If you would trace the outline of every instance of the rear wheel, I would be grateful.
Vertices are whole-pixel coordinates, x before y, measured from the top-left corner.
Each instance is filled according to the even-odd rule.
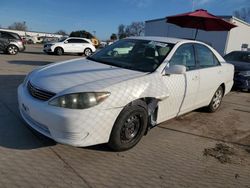
[[[129,149],[135,146],[140,140],[144,134],[147,127],[147,122],[148,118],[147,111],[144,107],[136,105],[132,106],[128,106],[124,108],[118,117],[115,123],[111,133],[110,139],[108,144],[110,148],[116,151],[121,151]]]
[[[58,55],[63,55],[63,49],[59,47],[58,47],[55,49],[55,53]]]
[[[90,48],[86,48],[84,51],[84,55],[86,56],[90,56],[92,54],[92,50]]]
[[[11,55],[16,55],[18,53],[18,49],[15,45],[11,45],[7,47],[7,52]]]
[[[217,111],[221,104],[221,103],[223,96],[223,91],[224,93],[222,86],[220,86],[216,91],[208,107],[207,106],[207,110],[210,112],[214,112]]]

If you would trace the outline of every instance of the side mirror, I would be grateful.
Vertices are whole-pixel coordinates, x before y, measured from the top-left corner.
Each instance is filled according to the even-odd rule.
[[[183,65],[170,65],[170,66],[165,68],[164,73],[165,71],[165,75],[178,74],[184,74],[186,71],[186,67]]]
[[[68,41],[64,41],[65,44],[68,44]]]

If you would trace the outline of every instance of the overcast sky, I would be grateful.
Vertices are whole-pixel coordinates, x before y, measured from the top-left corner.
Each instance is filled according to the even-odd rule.
[[[216,15],[232,15],[233,11],[240,9],[243,7],[250,7],[250,0],[194,0],[193,4],[191,0],[70,0],[1,0],[0,7],[0,25],[3,27],[7,27],[17,21],[25,21],[29,28],[29,30],[49,32],[55,32],[60,29],[62,29],[70,33],[73,30],[77,30],[84,29],[91,32],[96,31],[96,35],[101,39],[108,39],[112,33],[117,33],[117,28],[119,24],[129,24],[133,21],[144,21],[152,19],[162,18],[167,16],[187,12],[196,9],[203,8]]]

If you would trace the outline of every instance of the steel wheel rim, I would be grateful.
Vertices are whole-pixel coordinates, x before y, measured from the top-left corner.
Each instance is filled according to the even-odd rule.
[[[141,118],[139,114],[136,114],[129,116],[126,120],[122,127],[120,135],[121,139],[121,142],[126,143],[128,143],[136,139],[139,134],[141,127]]]
[[[218,108],[221,102],[222,96],[222,90],[218,89],[220,90],[217,90],[213,98],[212,103],[213,108],[216,109]]]

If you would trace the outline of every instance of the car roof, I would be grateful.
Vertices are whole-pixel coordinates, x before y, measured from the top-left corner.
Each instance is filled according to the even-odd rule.
[[[135,39],[146,40],[150,40],[162,42],[171,43],[175,44],[179,42],[188,42],[201,43],[203,42],[192,40],[178,38],[164,37],[148,36],[138,36],[136,37],[128,37],[128,39]]]
[[[250,51],[242,51],[238,50],[236,51],[232,51],[229,53],[239,53],[246,54],[250,54]]]
[[[5,33],[14,34],[19,36],[19,34],[17,33],[6,31],[0,31],[0,32]]]
[[[91,40],[86,38],[80,37],[69,37],[65,39],[84,39],[87,40],[85,39],[89,40]]]

